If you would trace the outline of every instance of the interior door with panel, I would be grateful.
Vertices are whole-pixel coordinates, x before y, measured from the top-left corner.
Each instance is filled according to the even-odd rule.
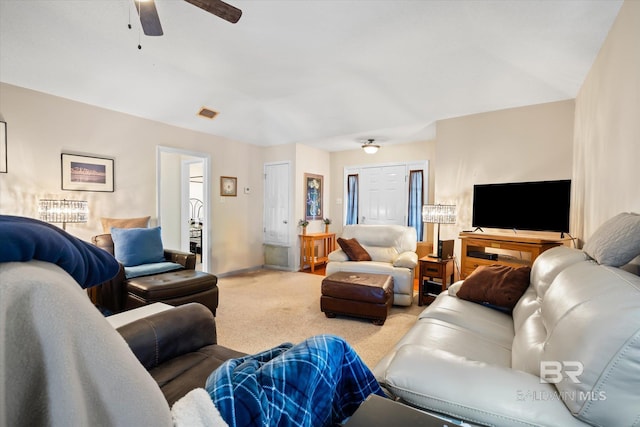
[[[386,225],[391,224],[406,225],[407,199],[407,192],[406,169],[405,165],[391,165],[390,166],[368,167],[360,169],[359,184],[360,200],[359,204],[360,224],[381,224]]]
[[[289,204],[290,194],[290,167],[289,163],[275,163],[273,164],[265,164],[264,169],[265,173],[264,206],[264,243],[285,246],[289,246],[290,214]]]

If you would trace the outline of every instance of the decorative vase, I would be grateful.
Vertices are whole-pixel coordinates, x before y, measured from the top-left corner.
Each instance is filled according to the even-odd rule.
[[[325,233],[329,233],[329,224],[325,224]]]
[[[302,228],[302,234],[305,235],[306,235],[307,228],[308,227],[304,226]]]

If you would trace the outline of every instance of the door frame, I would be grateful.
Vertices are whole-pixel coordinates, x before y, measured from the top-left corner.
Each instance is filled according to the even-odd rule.
[[[211,177],[211,156],[207,153],[188,150],[172,147],[158,145],[156,149],[156,213],[158,225],[162,226],[162,209],[161,178],[162,174],[161,165],[162,156],[164,153],[171,154],[177,154],[195,158],[203,161],[203,207],[205,220],[203,225],[202,234],[202,271],[208,272],[210,268],[211,240]],[[185,181],[185,174],[181,173],[181,199],[184,198],[184,189],[186,185],[188,189],[188,173]],[[186,210],[182,205],[181,214]],[[181,160],[181,169],[184,164]],[[182,204],[182,199],[178,202]]]

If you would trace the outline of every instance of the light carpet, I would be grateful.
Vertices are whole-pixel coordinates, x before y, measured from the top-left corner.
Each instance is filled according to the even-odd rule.
[[[222,278],[218,280],[219,294],[219,305],[216,316],[218,343],[227,347],[247,353],[255,353],[278,345],[284,342],[298,343],[308,337],[319,334],[333,334],[343,337],[356,351],[367,365],[371,368],[385,355],[416,321],[418,314],[426,307],[418,307],[415,297],[413,305],[409,307],[393,306],[384,326],[376,326],[369,320],[343,316],[329,319],[320,310],[321,283],[323,276],[298,272],[287,272],[275,270],[258,270],[252,272]]]

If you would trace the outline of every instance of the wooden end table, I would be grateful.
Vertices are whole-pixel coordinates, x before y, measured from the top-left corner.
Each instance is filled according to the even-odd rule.
[[[303,271],[307,265],[310,267],[312,273],[315,272],[315,266],[319,264],[326,264],[328,261],[328,256],[330,252],[334,251],[336,242],[335,233],[311,233],[298,235],[301,239],[300,254],[300,271]],[[316,244],[318,244],[318,249],[320,253],[316,254],[315,252]]]
[[[418,305],[420,306],[431,303],[439,293],[447,289],[449,285],[454,282],[454,258],[443,259],[426,256],[419,259],[419,286]],[[440,288],[436,289],[432,289],[432,284],[425,284],[425,278],[430,281],[433,279],[439,279]]]

